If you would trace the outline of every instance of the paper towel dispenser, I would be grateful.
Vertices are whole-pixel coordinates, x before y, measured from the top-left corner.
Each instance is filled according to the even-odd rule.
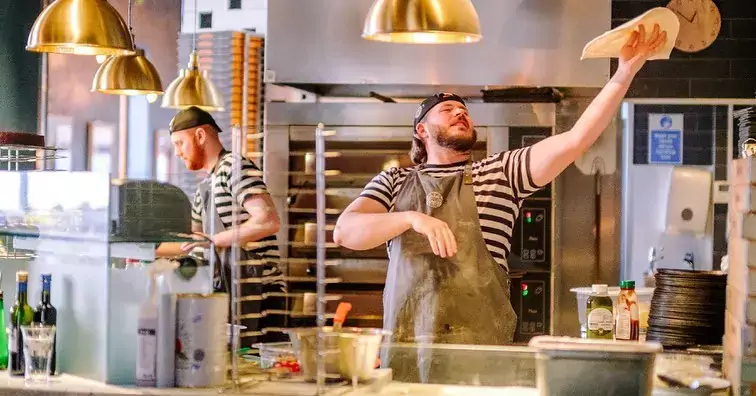
[[[671,234],[692,233],[698,235],[705,235],[712,205],[712,191],[713,175],[711,171],[705,169],[689,167],[675,167],[672,172],[669,187],[666,220],[666,233]]]

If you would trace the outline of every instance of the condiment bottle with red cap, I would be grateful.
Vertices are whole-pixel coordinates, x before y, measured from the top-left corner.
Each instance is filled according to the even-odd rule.
[[[618,296],[617,306],[615,310],[615,340],[622,340],[635,341],[639,340],[639,332],[640,328],[638,299],[635,290],[635,281],[625,280],[620,283],[620,292]]]

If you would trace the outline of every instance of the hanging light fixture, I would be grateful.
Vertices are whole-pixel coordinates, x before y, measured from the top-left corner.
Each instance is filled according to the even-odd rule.
[[[159,95],[163,93],[162,83],[159,74],[156,69],[152,64],[145,56],[143,49],[137,48],[135,55],[115,56],[109,57],[98,69],[93,80],[92,92],[98,92],[107,94],[124,95],[143,95],[154,94]]]
[[[91,92],[99,92],[107,94],[124,95],[140,95],[163,94],[162,84],[159,74],[154,66],[146,57],[143,49],[135,48],[133,55],[110,56],[100,65],[94,77]],[[133,42],[132,9],[132,1],[128,1],[128,28]]]
[[[179,71],[179,76],[169,84],[163,97],[162,108],[182,109],[191,106],[195,106],[207,111],[224,111],[223,101],[220,94],[214,84],[210,80],[206,70],[199,70],[198,54],[195,50],[190,54],[190,58],[187,69],[183,69]]]
[[[415,44],[436,44],[469,43],[477,42],[482,38],[478,16],[474,6],[470,0],[375,0],[365,20],[362,37],[367,40],[383,42]]]
[[[199,56],[196,49],[196,32],[198,20],[197,0],[195,0],[194,5],[195,19],[193,37],[193,50],[190,55],[187,69],[181,69],[177,78],[172,81],[167,87],[163,98],[161,108],[181,109],[192,106],[195,106],[207,111],[224,111],[223,99],[215,86],[209,78],[207,71],[199,69]]]
[[[81,55],[124,55],[133,54],[133,40],[124,21],[117,11],[105,0],[56,0],[45,8],[35,21],[28,37],[26,49],[32,52],[39,52]]]

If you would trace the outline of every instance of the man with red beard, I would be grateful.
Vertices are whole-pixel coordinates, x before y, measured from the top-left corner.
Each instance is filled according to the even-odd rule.
[[[175,155],[183,160],[189,170],[207,172],[210,176],[201,182],[194,197],[192,212],[192,230],[212,240],[215,246],[220,268],[216,273],[216,290],[223,291],[228,290],[230,252],[235,230],[238,234],[240,251],[241,286],[241,313],[244,317],[240,323],[248,328],[241,333],[242,345],[247,346],[259,341],[267,342],[281,339],[280,328],[284,327],[282,312],[285,308],[285,299],[279,294],[285,291],[284,278],[278,267],[280,256],[276,237],[280,224],[275,207],[261,177],[260,169],[249,160],[224,149],[218,135],[222,131],[210,114],[196,107],[190,107],[179,112],[172,120],[169,127]],[[188,253],[202,244],[192,243],[178,245],[165,243],[160,246],[157,253],[161,256],[174,256]],[[280,293],[269,298],[266,293]]]
[[[502,345],[512,342],[517,319],[510,302],[507,257],[510,251],[513,228],[523,200],[553,180],[592,145],[609,124],[636,74],[648,58],[661,48],[667,37],[657,25],[649,35],[642,25],[622,49],[616,73],[588,107],[571,130],[545,139],[529,147],[499,153],[477,161],[471,160],[471,151],[476,141],[474,124],[463,99],[455,94],[441,93],[425,99],[414,114],[415,131],[410,155],[415,167],[383,171],[367,185],[361,195],[342,213],[335,226],[334,239],[337,244],[355,250],[372,249],[384,243],[388,243],[389,265],[383,299],[385,329],[392,331],[392,342]],[[414,357],[393,348],[384,348],[381,361],[394,370],[394,378],[400,381],[451,381],[460,370],[446,359],[434,361],[431,348],[418,348]]]

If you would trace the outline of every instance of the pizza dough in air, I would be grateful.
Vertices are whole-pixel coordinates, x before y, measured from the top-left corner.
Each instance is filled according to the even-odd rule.
[[[656,7],[633,19],[597,37],[589,42],[584,48],[582,54],[581,59],[598,58],[615,58],[619,56],[621,49],[639,25],[643,24],[646,29],[646,36],[649,37],[653,30],[654,24],[659,24],[661,31],[667,31],[667,41],[661,50],[649,58],[649,60],[662,59],[669,59],[671,52],[673,48],[679,32],[680,24],[676,14],[668,8],[662,7]]]

